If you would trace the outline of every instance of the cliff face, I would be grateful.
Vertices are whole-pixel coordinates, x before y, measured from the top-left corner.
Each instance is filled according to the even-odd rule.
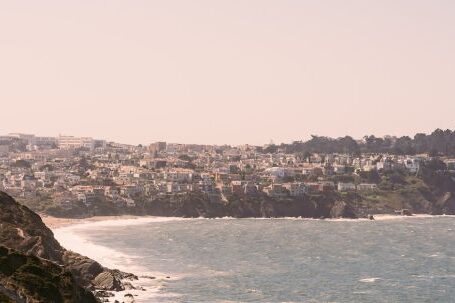
[[[229,201],[221,201],[213,202],[205,195],[201,193],[190,193],[190,194],[178,196],[165,196],[151,201],[147,201],[138,207],[139,214],[163,216],[194,217],[234,217],[238,218],[257,217],[284,217],[333,218],[340,217],[357,218],[356,214],[348,203],[343,204],[340,211],[332,211],[340,197],[334,193],[326,193],[322,195],[314,196],[279,198],[271,198],[264,195],[250,196],[233,196],[229,197]],[[349,208],[350,211],[343,210]]]
[[[344,200],[337,192],[325,192],[318,195],[308,195],[301,197],[286,197],[274,198],[261,194],[248,196],[242,195],[233,195],[228,197],[227,201],[222,201],[218,199],[211,199],[208,195],[201,192],[193,192],[179,195],[163,195],[151,200],[141,201],[136,202],[137,206],[129,208],[102,208],[95,205],[95,208],[86,210],[84,216],[101,215],[114,215],[125,214],[142,215],[188,217],[205,217],[209,218],[220,217],[232,217],[236,218],[259,217],[295,217],[318,218],[333,218],[340,217],[357,218],[354,206],[347,199],[343,207],[350,208],[350,212],[338,211],[331,211],[337,201]],[[63,209],[58,212],[52,212],[48,214],[60,217],[81,217],[80,212],[75,212],[71,209]]]
[[[318,218],[354,218],[361,217],[376,213],[387,213],[391,214],[402,209],[409,209],[412,213],[441,214],[455,214],[455,185],[451,188],[444,188],[439,184],[432,186],[416,178],[410,178],[405,185],[392,189],[379,189],[374,191],[354,192],[325,192],[314,195],[306,195],[302,197],[288,197],[272,198],[262,194],[254,196],[230,196],[227,201],[211,201],[207,195],[197,192],[180,195],[165,195],[149,201],[138,202],[137,207],[120,211],[137,215],[171,216],[182,217],[233,217],[237,218],[256,217],[295,217]],[[106,215],[119,213],[99,212],[96,213]]]
[[[16,249],[25,253],[35,255],[39,257],[55,261],[61,263],[62,257],[64,250],[55,239],[51,230],[46,227],[37,214],[31,211],[26,207],[19,204],[7,194],[0,192],[0,243],[8,247]]]
[[[85,207],[67,208],[56,208],[48,210],[48,214],[59,217],[86,217],[96,215],[116,215],[125,214],[188,217],[235,217],[239,218],[250,217],[290,217],[327,218],[342,217],[355,218],[377,213],[385,213],[392,214],[396,211],[407,209],[414,213],[437,214],[455,214],[455,177],[448,173],[430,172],[423,171],[422,176],[417,176],[397,173],[383,178],[377,189],[368,191],[345,192],[331,191],[300,197],[283,197],[273,198],[261,193],[249,196],[243,195],[233,195],[222,201],[215,199],[211,199],[208,195],[201,192],[192,192],[184,194],[166,195],[159,195],[152,199],[146,199],[142,197],[136,197],[136,207],[119,208],[108,202],[97,203],[90,208]]]
[[[55,238],[51,230],[45,226],[40,217],[26,207],[19,204],[6,194],[0,191],[0,243],[2,247],[0,265],[0,293],[11,298],[12,296],[25,297],[25,302],[97,302],[91,293],[87,293],[82,287],[90,288],[97,287],[95,278],[101,274],[110,275],[117,285],[121,289],[120,279],[127,277],[133,280],[134,276],[105,268],[95,261],[71,251],[64,249]],[[41,296],[46,292],[52,293],[52,300]],[[34,280],[38,281],[36,286]]]
[[[83,303],[93,303],[97,302],[94,296],[89,291],[78,285],[71,273],[54,263],[37,257],[32,255],[27,255],[11,249],[4,246],[0,246],[0,302],[19,302],[36,303],[41,302],[64,303],[80,302]]]
[[[11,248],[23,253],[32,255],[49,260],[66,267],[69,271],[73,273],[77,281],[86,286],[89,286],[91,281],[99,274],[105,270],[100,264],[88,258],[67,250],[62,247],[54,237],[52,232],[42,221],[40,216],[30,210],[26,207],[17,203],[14,199],[4,193],[0,192],[0,243],[5,246]]]

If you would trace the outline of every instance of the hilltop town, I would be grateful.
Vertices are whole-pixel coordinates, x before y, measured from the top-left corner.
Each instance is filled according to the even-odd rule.
[[[181,144],[158,142],[145,146],[136,146],[83,137],[62,136],[58,137],[42,137],[26,134],[11,134],[0,137],[0,188],[34,210],[56,216],[73,217],[129,213],[140,214],[204,216],[307,216],[311,217],[346,216],[346,205],[359,216],[369,213],[392,213],[404,208],[423,213],[450,213],[455,211],[453,203],[455,158],[442,154],[433,155],[429,152],[419,154],[393,153],[389,150],[384,152],[364,152],[343,147],[345,152],[312,152],[310,148],[304,151],[295,148],[306,143],[296,142],[289,145],[243,146]],[[333,214],[333,208],[339,201],[343,202],[341,214]],[[326,211],[316,211],[326,204],[330,206]],[[317,204],[312,211],[307,211],[310,203]],[[194,210],[188,210],[195,199]],[[251,204],[261,203],[256,210]],[[301,204],[306,206],[297,211]],[[287,204],[292,211],[286,211]],[[245,206],[247,200],[251,205]]]

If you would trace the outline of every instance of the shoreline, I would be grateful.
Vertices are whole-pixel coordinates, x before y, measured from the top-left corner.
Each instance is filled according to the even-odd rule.
[[[238,218],[232,217],[210,218],[201,217],[195,218],[174,217],[156,216],[125,215],[103,216],[95,216],[84,218],[62,218],[51,216],[44,214],[39,214],[45,225],[53,231],[57,229],[78,225],[95,224],[105,225],[107,220],[108,221],[120,223],[119,221],[128,222],[128,224],[145,224],[151,222],[162,222],[169,221],[211,219],[214,220],[220,220],[227,219],[231,220],[238,219],[242,220],[243,219],[281,220],[285,219],[304,220],[327,221],[374,221],[363,217],[354,219],[346,218],[327,218],[321,219],[317,218],[295,217],[272,217],[268,218],[260,217],[254,217]],[[391,214],[371,214],[376,220],[381,221],[398,219],[415,218],[427,218],[450,217],[455,217],[454,215],[441,215],[419,214],[414,214],[410,216]]]
[[[128,287],[120,291],[111,291],[95,290],[111,294],[111,296],[101,298],[105,302],[133,302],[137,303],[154,302],[160,297],[170,295],[161,292],[166,286],[167,282],[178,279],[175,275],[170,275],[169,273],[157,272],[150,270],[141,266],[140,257],[133,255],[129,255],[117,250],[114,245],[108,246],[97,244],[91,241],[84,236],[84,230],[89,230],[95,228],[105,228],[111,226],[128,226],[145,224],[149,222],[162,222],[178,220],[182,218],[155,217],[147,216],[127,216],[98,216],[89,218],[79,219],[57,218],[49,216],[42,216],[42,220],[52,231],[55,237],[60,244],[67,249],[81,254],[90,258],[98,262],[104,267],[134,274],[139,278],[136,280],[124,279],[122,280]]]
[[[84,218],[62,218],[51,216],[44,214],[39,213],[39,215],[46,226],[52,230],[75,225],[79,225],[98,222],[108,221],[131,220],[145,218],[149,218],[150,216],[121,215],[115,216],[95,216]]]
[[[134,296],[134,302],[154,302],[159,296],[174,296],[175,294],[168,294],[161,291],[166,288],[167,282],[180,279],[182,275],[151,271],[141,266],[140,257],[133,255],[128,255],[116,250],[115,245],[109,246],[105,246],[93,243],[84,236],[84,230],[88,230],[96,228],[105,228],[111,226],[123,226],[140,225],[154,222],[156,223],[173,221],[194,220],[209,220],[205,218],[158,217],[154,216],[134,216],[130,215],[118,216],[97,216],[83,219],[61,218],[41,215],[43,222],[50,228],[61,245],[67,249],[77,252],[90,258],[98,262],[107,268],[116,269],[126,272],[131,272],[140,278],[134,281],[124,280],[124,281],[132,284],[136,289],[126,289],[123,291],[108,291],[115,296],[104,298],[111,302],[117,300],[120,302],[129,302],[125,295],[130,294]],[[244,219],[277,220],[293,220],[329,222],[366,222],[385,221],[413,219],[427,219],[443,217],[450,217],[454,218],[455,216],[416,214],[417,215],[408,216],[381,214],[377,214],[374,221],[366,218],[354,219],[318,219],[289,217],[277,218],[246,218]],[[236,218],[218,218],[212,220],[235,220]]]

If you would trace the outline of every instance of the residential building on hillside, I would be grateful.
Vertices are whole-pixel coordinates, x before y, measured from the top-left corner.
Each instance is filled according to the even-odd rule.
[[[95,148],[95,141],[93,138],[87,137],[83,137],[63,136],[59,136],[58,140],[58,144],[59,148],[64,149],[86,148],[87,148],[91,150]]]

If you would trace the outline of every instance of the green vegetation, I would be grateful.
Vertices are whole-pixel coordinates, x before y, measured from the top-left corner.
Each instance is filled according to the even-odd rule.
[[[282,144],[279,146],[274,145],[262,150],[265,153],[271,153],[276,152],[280,147],[290,153],[295,153],[299,155],[303,158],[308,158],[308,153],[323,153],[327,154],[334,153],[346,153],[356,155],[360,153],[386,153],[398,155],[410,155],[427,153],[433,156],[440,155],[455,156],[455,131],[437,129],[429,135],[421,133],[416,134],[413,138],[407,136],[397,137],[399,138],[387,136],[383,138],[377,137],[371,135],[363,137],[363,142],[359,142],[348,136],[337,138],[332,138],[320,136],[313,136],[309,141],[296,141],[290,144]]]
[[[12,164],[13,167],[24,168],[31,168],[31,164],[28,161],[24,160],[17,160],[16,162]]]
[[[359,207],[368,210],[365,212],[382,213],[380,212],[387,213],[402,209],[410,209],[415,212],[432,213],[436,199],[432,192],[432,189],[421,179],[415,176],[408,176],[408,175],[395,172],[383,176],[381,181],[379,184],[379,189],[374,191],[368,191],[359,193]]]
[[[32,199],[28,198],[17,198],[18,202],[26,206],[36,212],[46,212],[46,210],[55,206],[57,206],[56,205],[53,200],[51,195],[49,194],[37,192],[37,193],[36,197]]]

